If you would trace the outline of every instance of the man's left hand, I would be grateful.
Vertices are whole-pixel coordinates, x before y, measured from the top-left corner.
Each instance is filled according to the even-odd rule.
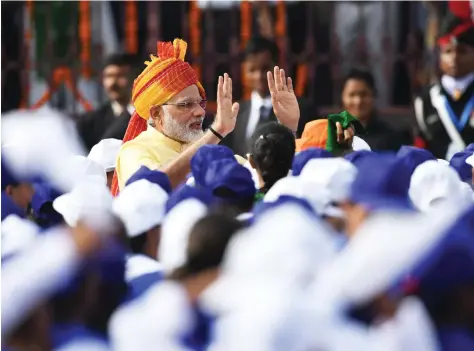
[[[268,71],[267,77],[273,108],[275,115],[281,124],[283,124],[294,132],[297,130],[300,116],[300,111],[297,99],[293,89],[292,81],[291,77],[285,78],[285,71],[276,66],[273,73]]]

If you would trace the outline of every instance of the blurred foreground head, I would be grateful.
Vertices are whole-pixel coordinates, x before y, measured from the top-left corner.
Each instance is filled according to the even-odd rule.
[[[243,228],[242,222],[232,217],[220,214],[209,214],[196,222],[189,235],[186,251],[186,259],[184,264],[171,273],[170,278],[179,281],[188,286],[188,291],[192,300],[196,298],[204,289],[216,279],[228,244],[234,234]]]
[[[391,154],[372,154],[363,158],[358,166],[358,170],[357,175],[352,183],[350,193],[346,201],[342,201],[342,207],[345,212],[347,221],[347,226],[346,231],[349,236],[354,234],[357,229],[365,220],[370,213],[378,211],[411,211],[413,207],[408,195],[411,175],[410,170],[404,166],[402,160]]]

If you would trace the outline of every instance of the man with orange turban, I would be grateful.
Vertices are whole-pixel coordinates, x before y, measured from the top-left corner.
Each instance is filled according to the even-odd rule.
[[[174,188],[183,182],[190,170],[190,160],[201,145],[217,144],[234,129],[239,108],[239,103],[232,103],[232,79],[226,74],[219,77],[217,92],[217,113],[214,121],[207,131],[201,130],[205,114],[206,98],[205,92],[191,66],[184,61],[187,45],[182,39],[176,39],[172,42],[157,42],[157,56],[151,56],[151,61],[145,62],[147,66],[134,82],[132,93],[132,101],[136,110],[129,123],[116,163],[116,172],[112,186],[112,192],[115,196],[124,186],[129,177],[143,165],[151,169],[159,169],[167,174]],[[281,123],[292,127],[298,123],[300,112],[290,78],[286,78],[283,70],[275,66],[274,75],[268,71],[268,76],[275,114]]]

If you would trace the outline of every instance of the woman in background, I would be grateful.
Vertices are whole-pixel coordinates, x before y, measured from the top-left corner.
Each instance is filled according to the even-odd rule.
[[[377,92],[372,74],[367,71],[356,69],[352,69],[343,80],[342,99],[343,108],[351,114],[359,119],[365,129],[365,134],[359,136],[367,142],[373,151],[397,151],[403,145],[413,145],[412,138],[409,129],[397,129],[380,118],[375,109],[375,101]]]

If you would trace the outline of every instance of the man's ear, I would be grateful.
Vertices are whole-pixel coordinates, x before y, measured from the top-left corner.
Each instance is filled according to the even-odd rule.
[[[155,125],[162,121],[163,108],[161,106],[155,105],[150,108],[150,118],[153,120],[154,124]]]

